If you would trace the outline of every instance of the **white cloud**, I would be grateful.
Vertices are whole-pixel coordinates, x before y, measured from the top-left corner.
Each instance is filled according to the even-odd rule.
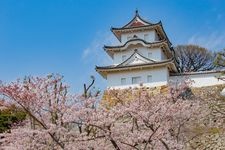
[[[98,32],[93,40],[83,51],[82,56],[82,60],[87,63],[97,63],[99,65],[108,65],[110,64],[112,60],[111,59],[106,53],[103,49],[103,46],[106,45],[118,45],[119,43],[117,39],[116,39],[112,33],[108,33]]]
[[[196,44],[204,47],[209,49],[210,50],[217,51],[222,49],[225,48],[225,32],[214,32],[208,35],[204,35],[198,34],[193,35],[188,41],[188,44]]]

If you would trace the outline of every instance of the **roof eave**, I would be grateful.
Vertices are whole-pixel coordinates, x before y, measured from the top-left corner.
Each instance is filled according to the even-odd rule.
[[[161,28],[162,32],[169,44],[171,47],[172,44],[169,39],[164,29],[161,21],[160,20],[159,24]]]
[[[114,52],[113,51],[109,51],[106,47],[105,45],[103,48],[106,53],[113,59],[114,57]]]
[[[108,51],[111,50],[113,51],[115,49],[116,50],[122,48],[124,48],[128,43],[138,41],[142,42],[147,45],[153,45],[167,43],[167,44],[169,43],[165,40],[158,41],[154,42],[148,42],[142,39],[138,38],[134,39],[132,39],[128,41],[122,45],[118,46],[104,46],[104,49]]]
[[[161,24],[161,22],[157,22],[159,23],[142,26],[134,27],[125,28],[121,27],[123,28],[117,28],[111,27],[111,29],[110,29],[112,33],[116,36],[116,37],[121,43],[121,34],[117,33],[120,32],[125,32],[127,30],[143,30],[143,28],[147,28],[150,27],[152,28],[148,30],[151,30],[155,28],[159,25]]]
[[[111,27],[111,31],[115,31],[113,32],[118,31],[122,31],[132,29],[138,29],[136,30],[141,29],[144,27],[144,28],[149,27],[153,27],[153,29],[156,25],[157,26],[161,24],[161,21],[158,22],[158,23],[146,25],[133,27],[125,27],[125,28],[123,27],[119,28]]]
[[[170,46],[167,40],[165,39],[161,41],[150,43],[151,42],[147,42],[142,39],[133,39],[126,42],[126,43],[120,46],[104,46],[105,51],[108,53],[112,52],[111,53],[118,51],[120,51],[121,49],[121,51],[126,49],[126,45],[131,42],[136,41],[144,42],[142,43],[146,45],[144,45],[142,46],[155,47],[162,47],[162,46],[166,48],[167,50],[166,54],[167,53],[171,53],[169,54],[172,55],[172,50],[171,52]]]
[[[100,67],[96,66],[95,69],[104,79],[107,79],[107,73],[105,73],[99,69],[98,68]]]
[[[116,36],[116,37],[121,43],[121,35],[119,35],[117,34],[115,29],[112,27],[110,28],[112,29],[110,29],[112,33]]]
[[[167,65],[169,63],[173,63],[174,59],[175,58],[171,58],[171,59],[161,62],[156,63],[144,64],[140,64],[129,66],[123,66],[115,67],[111,68],[101,67],[96,66],[96,69],[99,71],[108,71],[121,70],[132,69],[141,68],[139,67],[143,68],[143,67],[145,68],[157,66]]]

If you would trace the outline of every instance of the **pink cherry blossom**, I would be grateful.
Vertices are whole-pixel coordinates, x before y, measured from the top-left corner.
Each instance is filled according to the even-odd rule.
[[[73,95],[68,92],[68,86],[64,84],[61,76],[50,76],[42,78],[31,77],[8,84],[0,84],[0,93],[5,100],[12,102],[25,110],[28,116],[23,125],[16,126],[8,133],[3,133],[4,139],[1,147],[16,149],[82,149],[104,150],[114,149],[118,150],[133,149],[143,150],[146,149],[178,149],[183,149],[185,144],[185,137],[183,133],[186,124],[191,120],[195,120],[199,112],[200,103],[197,99],[187,100],[182,95],[188,87],[189,81],[170,86],[172,90],[164,95],[150,95],[144,91],[140,91],[140,93],[133,96],[133,99],[127,100],[127,97],[123,97],[123,94],[118,93],[118,98],[120,99],[114,107],[107,108],[99,104],[99,97],[83,97],[82,94],[78,95]],[[128,89],[133,94],[132,89]]]

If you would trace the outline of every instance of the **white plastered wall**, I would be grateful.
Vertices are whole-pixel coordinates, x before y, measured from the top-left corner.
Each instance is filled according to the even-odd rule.
[[[185,80],[183,79],[188,78],[192,80],[193,82],[191,86],[194,87],[199,87],[212,86],[216,85],[225,84],[225,82],[221,80],[217,80],[219,79],[217,77],[221,75],[221,73],[206,73],[204,74],[194,74],[190,75],[176,76],[171,76],[170,75],[169,80],[173,81],[177,81],[179,82],[181,80]]]
[[[153,30],[152,31],[140,32],[130,33],[126,33],[121,35],[121,43],[123,44],[127,42],[128,41],[128,37],[133,37],[135,35],[139,38],[144,40],[147,42],[155,42],[156,40],[157,39],[158,39],[156,32]],[[146,39],[144,37],[144,35],[148,34],[146,35],[148,35]]]
[[[141,85],[139,84],[132,84],[132,77],[138,77],[140,76],[142,81],[140,82],[143,83],[143,86],[151,87],[160,86],[168,84],[168,71],[167,67],[163,67],[161,68],[155,68],[148,70],[138,70],[140,71],[131,70],[128,72],[125,71],[123,72],[112,73],[107,76],[108,88],[112,88],[116,89],[120,88],[121,89],[132,87],[138,87]],[[126,85],[121,85],[121,78],[126,78]],[[152,77],[152,82],[148,83],[147,82],[147,78],[150,74]]]

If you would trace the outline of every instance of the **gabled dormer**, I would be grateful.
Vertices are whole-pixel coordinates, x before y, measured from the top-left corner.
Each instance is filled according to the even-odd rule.
[[[140,54],[137,49],[135,49],[132,55],[121,63],[117,65],[120,66],[127,66],[141,64],[151,63],[155,63],[156,61],[152,59],[146,57]]]

